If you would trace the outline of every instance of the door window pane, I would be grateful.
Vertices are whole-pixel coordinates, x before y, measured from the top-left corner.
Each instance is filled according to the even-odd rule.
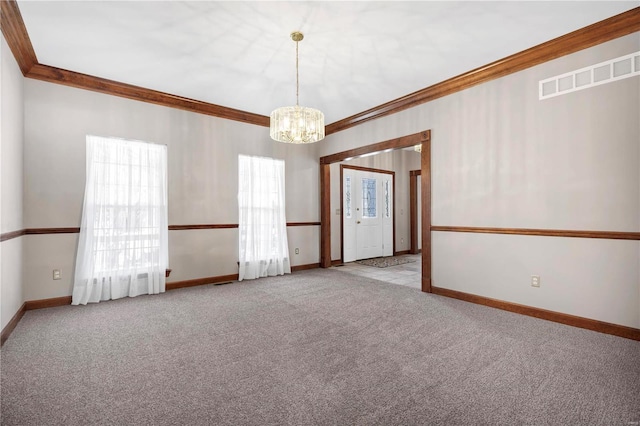
[[[351,177],[346,175],[345,180],[345,212],[346,218],[350,218],[352,217],[351,200]]]
[[[390,218],[390,183],[387,179],[387,181],[385,181],[385,195],[384,193],[385,201],[385,216],[386,218]]]
[[[362,191],[363,213],[363,218],[375,218],[377,214],[376,209],[376,179],[366,178],[362,178]]]

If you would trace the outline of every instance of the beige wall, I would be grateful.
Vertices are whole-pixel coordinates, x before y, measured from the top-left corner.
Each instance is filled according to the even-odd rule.
[[[1,76],[0,87],[0,133],[0,233],[6,233],[23,229],[23,77],[11,52],[3,36],[0,47]],[[2,330],[19,309],[24,301],[22,285],[23,281],[23,236],[0,243],[0,312]]]
[[[639,79],[635,77],[543,101],[537,99],[538,80],[640,50],[640,40],[636,33],[431,102],[340,132],[313,146],[292,146],[272,142],[264,128],[32,80],[24,81],[24,223],[20,227],[79,227],[84,179],[84,138],[87,133],[145,140],[169,145],[169,224],[237,223],[237,154],[262,155],[285,159],[287,167],[287,221],[319,221],[318,157],[428,129],[432,129],[432,204],[434,225],[626,231],[640,232],[640,130]],[[433,232],[433,285],[633,327],[640,327],[640,242],[603,240]],[[25,245],[10,252],[24,258],[9,262],[25,265],[23,293],[16,301],[70,295],[77,234],[62,235],[32,235],[8,242]],[[237,231],[232,230],[170,231],[170,265],[173,271],[170,281],[236,273]],[[292,255],[293,265],[319,262],[319,227],[289,227],[289,249],[300,248],[301,255]],[[51,269],[63,269],[63,280],[51,281]],[[541,275],[541,288],[530,287],[530,275]],[[3,124],[5,117],[5,56],[3,52]],[[23,83],[13,61],[9,75]],[[5,161],[3,156],[3,218],[5,213]],[[6,306],[3,263],[2,306]]]
[[[396,150],[396,151],[358,158],[338,163],[331,164],[330,171],[331,238],[331,244],[332,260],[339,260],[341,256],[341,215],[335,213],[340,207],[340,168],[341,164],[386,170],[395,172],[395,224],[396,228],[395,251],[404,251],[410,249],[410,223],[409,200],[409,171],[420,169],[420,154],[414,151]]]
[[[85,135],[90,134],[136,139],[168,145],[169,225],[208,224],[238,224],[237,191],[237,154],[268,156],[285,160],[286,176],[287,222],[319,222],[319,173],[315,146],[300,146],[272,142],[266,128],[29,79],[25,83],[25,222],[27,228],[78,227],[80,223],[85,177]],[[169,282],[237,273],[237,229],[169,231],[169,261],[172,272]],[[30,235],[25,238],[25,291],[27,300],[70,295],[78,234],[56,235]],[[319,226],[287,228],[293,266],[319,262]],[[54,282],[51,278],[53,268],[62,270],[62,280]],[[300,248],[300,254],[294,254],[294,248]]]
[[[538,80],[550,77],[640,50],[640,38],[636,33],[425,104],[330,135],[320,147],[320,156],[428,129],[432,130],[432,215],[433,225],[618,231],[640,232],[640,78],[634,77],[542,101],[538,100]],[[640,242],[624,241],[433,232],[433,285],[628,326],[640,327]],[[531,275],[541,275],[541,288],[530,287]]]

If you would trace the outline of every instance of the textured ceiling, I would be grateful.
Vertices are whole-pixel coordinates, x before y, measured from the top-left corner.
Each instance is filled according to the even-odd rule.
[[[638,6],[638,2],[593,1],[545,2],[311,2],[125,1],[20,1],[18,3],[39,63],[268,116],[277,107],[295,104],[295,44],[288,36],[294,30],[301,30],[306,36],[300,44],[300,104],[322,110],[329,124],[620,13]]]

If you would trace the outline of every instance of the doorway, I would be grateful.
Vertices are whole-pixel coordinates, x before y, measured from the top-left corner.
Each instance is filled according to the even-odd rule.
[[[395,230],[394,212],[395,182],[395,172],[391,171],[346,165],[341,165],[340,169],[342,230],[341,234],[342,242],[342,261],[347,262],[384,256],[392,256],[394,252]]]
[[[351,158],[382,151],[403,148],[422,144],[421,155],[421,189],[422,203],[421,207],[422,225],[421,235],[422,241],[422,283],[421,287],[423,292],[432,292],[431,277],[431,154],[431,130],[426,130],[421,132],[325,156],[320,158],[320,211],[321,221],[320,244],[320,267],[325,268],[331,267],[332,263],[331,254],[331,210],[330,165]]]

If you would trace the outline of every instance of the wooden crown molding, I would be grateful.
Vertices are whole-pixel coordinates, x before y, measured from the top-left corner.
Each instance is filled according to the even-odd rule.
[[[588,26],[515,54],[402,97],[330,124],[326,126],[325,134],[329,135],[358,125],[368,121],[383,117],[466,89],[534,66],[617,38],[640,31],[640,6],[628,11]]]
[[[16,1],[12,0],[2,0],[0,3],[2,31],[22,72],[25,77],[69,86],[154,104],[251,124],[268,127],[270,119],[269,117],[170,94],[102,78],[66,70],[38,63],[38,61]]]
[[[0,25],[4,36],[23,75],[27,75],[30,70],[38,63],[37,58],[29,37],[16,1],[17,0],[2,0],[0,3]]]
[[[260,126],[269,127],[269,117],[183,97],[128,84],[40,64],[36,64],[31,68],[26,77],[88,90],[154,104],[198,113]]]
[[[333,123],[326,126],[325,133],[327,135],[434,100],[482,83],[520,71],[533,66],[640,30],[640,6],[628,11],[479,68]],[[39,64],[17,4],[16,0],[1,0],[0,5],[1,15],[0,26],[5,37],[22,72],[26,77],[140,101],[265,127],[269,127],[269,117],[165,93],[119,82]]]

